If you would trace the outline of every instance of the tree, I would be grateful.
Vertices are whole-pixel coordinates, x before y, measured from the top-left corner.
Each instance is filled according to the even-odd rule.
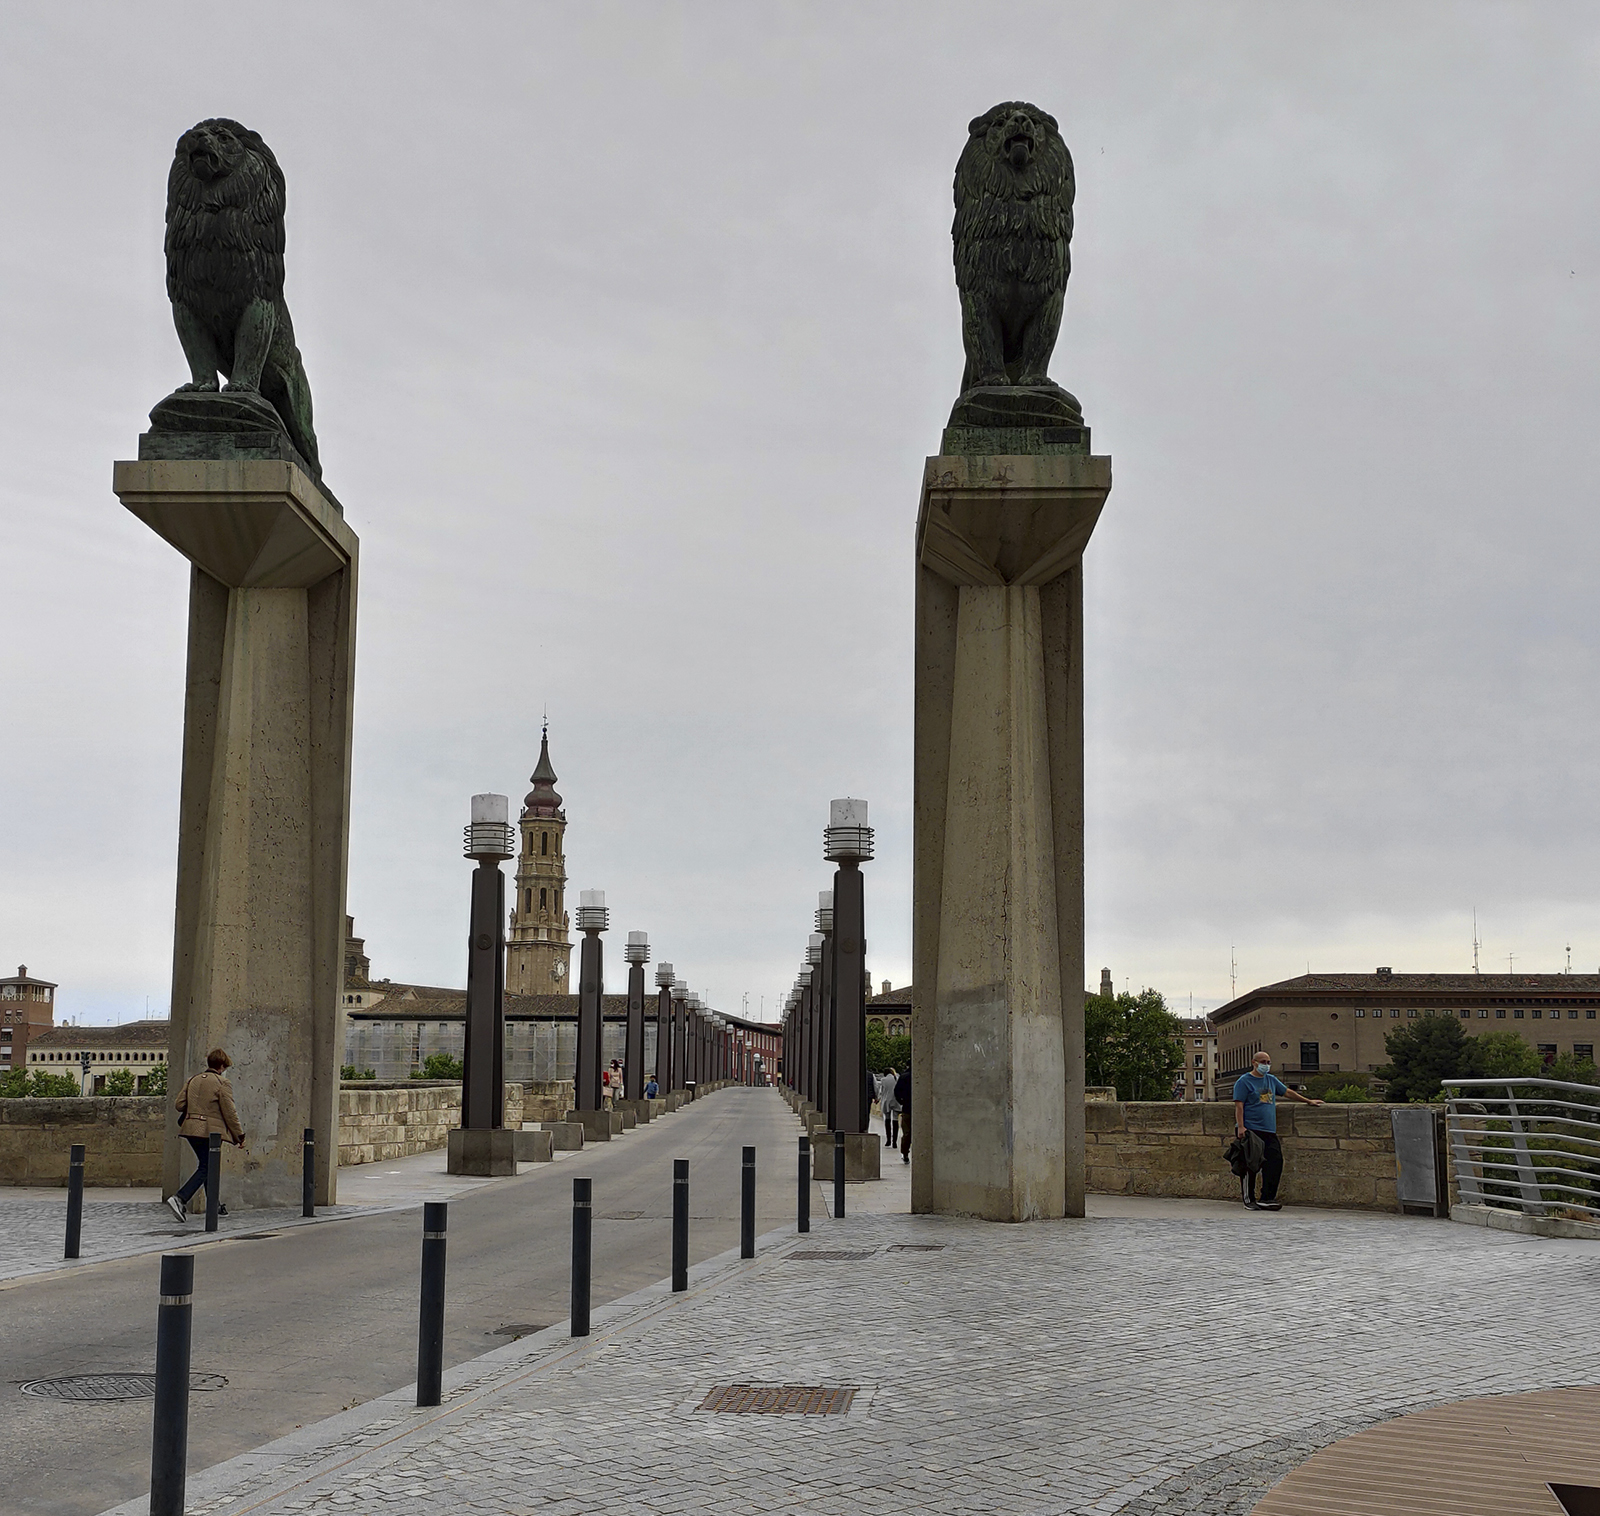
[[[375,1071],[371,1069],[359,1069],[354,1065],[346,1064],[341,1066],[341,1079],[346,1081],[369,1080],[375,1079]]]
[[[1403,1102],[1438,1100],[1443,1079],[1473,1076],[1471,1043],[1454,1016],[1417,1018],[1386,1034],[1385,1043],[1391,1063],[1378,1072],[1388,1085],[1389,1099]]]
[[[96,1092],[105,1096],[130,1096],[136,1093],[135,1077],[132,1070],[127,1068],[119,1068],[110,1072],[106,1077],[103,1090]]]
[[[464,1076],[464,1065],[461,1061],[446,1053],[434,1053],[425,1059],[421,1068],[411,1070],[411,1077],[417,1079],[461,1080]]]
[[[1085,995],[1085,1044],[1087,1083],[1115,1086],[1119,1100],[1170,1100],[1177,1072],[1185,1066],[1184,1052],[1176,1039],[1182,1034],[1182,1021],[1167,1009],[1161,993],[1147,988],[1137,995],[1126,993],[1110,997],[1093,994]]]
[[[80,1081],[75,1076],[58,1074],[43,1070],[18,1068],[0,1077],[0,1098],[56,1098],[82,1095]]]
[[[866,1050],[867,1068],[871,1074],[880,1075],[892,1068],[902,1073],[909,1067],[911,1052],[911,1040],[909,1036],[889,1037],[874,1024],[869,1023],[866,1029]]]
[[[1357,1095],[1340,1094],[1338,1098],[1344,1102],[1370,1099],[1367,1076],[1351,1070],[1340,1072],[1328,1072],[1311,1075],[1304,1080],[1301,1092],[1311,1098],[1334,1099],[1334,1093],[1355,1090]]]
[[[1538,1053],[1515,1032],[1508,1030],[1498,1030],[1482,1034],[1468,1042],[1466,1056],[1466,1066],[1456,1071],[1459,1077],[1526,1077],[1539,1075],[1542,1070],[1542,1062]]]
[[[163,1062],[155,1065],[141,1080],[142,1092],[147,1095],[166,1095],[168,1088],[168,1066]]]
[[[1330,1103],[1363,1103],[1372,1101],[1372,1097],[1367,1086],[1363,1084],[1350,1083],[1339,1087],[1327,1089],[1321,1098]]]

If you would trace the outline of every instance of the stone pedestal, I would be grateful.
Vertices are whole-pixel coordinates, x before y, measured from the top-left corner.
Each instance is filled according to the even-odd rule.
[[[262,458],[225,461],[153,460],[115,463],[113,488],[125,506],[191,561],[191,573],[169,1056],[171,1089],[204,1068],[207,1050],[221,1045],[234,1060],[229,1077],[250,1144],[247,1152],[225,1145],[223,1193],[231,1207],[288,1207],[300,1204],[303,1129],[316,1131],[316,1202],[326,1206],[336,1201],[337,1131],[358,542],[334,502],[292,461]],[[170,1195],[193,1162],[168,1104],[163,1190]]]
[[[652,1098],[641,1101],[641,1120],[653,1120],[664,1116],[668,1109],[668,1101],[664,1098]]]
[[[941,456],[927,460],[917,531],[914,873],[913,1209],[1014,1221],[1083,1214],[1083,822],[1082,555],[1111,486],[1110,459],[1089,456],[1085,450],[1003,456]]]
[[[581,1150],[584,1142],[584,1130],[581,1124],[568,1122],[547,1122],[541,1123],[541,1129],[551,1135],[554,1149],[562,1151],[572,1151]]]
[[[553,1134],[547,1130],[512,1130],[514,1157],[518,1163],[553,1162],[554,1146]]]
[[[879,1133],[845,1133],[845,1178],[847,1183],[874,1181],[881,1179],[881,1156],[882,1138]],[[834,1142],[832,1133],[822,1132],[813,1141],[813,1176],[815,1180],[831,1182],[834,1176]]]
[[[620,1135],[620,1118],[615,1117],[613,1112],[604,1110],[568,1111],[565,1117],[566,1123],[580,1126],[586,1142],[603,1142],[611,1140],[614,1133]]]
[[[517,1172],[517,1139],[524,1134],[505,1128],[489,1128],[469,1129],[455,1128],[447,1136],[447,1171],[451,1174],[478,1177],[514,1176]]]
[[[625,1125],[634,1125],[650,1121],[653,1117],[649,1106],[653,1103],[641,1097],[637,1099],[622,1099],[614,1102],[615,1107],[625,1114]]]
[[[638,1114],[632,1103],[614,1101],[612,1115],[621,1122],[621,1129],[625,1131],[635,1129],[638,1124]]]

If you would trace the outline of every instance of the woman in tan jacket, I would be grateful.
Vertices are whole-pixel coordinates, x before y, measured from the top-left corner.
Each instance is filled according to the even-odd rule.
[[[245,1135],[237,1113],[230,1084],[223,1074],[232,1062],[222,1048],[214,1048],[207,1056],[207,1069],[187,1080],[176,1097],[175,1107],[180,1114],[179,1132],[190,1144],[197,1158],[197,1168],[190,1178],[166,1203],[181,1222],[187,1219],[187,1206],[192,1197],[206,1183],[209,1160],[209,1136],[214,1133],[222,1135],[236,1145],[244,1145]]]

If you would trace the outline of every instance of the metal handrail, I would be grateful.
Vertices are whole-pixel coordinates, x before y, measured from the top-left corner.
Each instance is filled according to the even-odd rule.
[[[1556,1207],[1600,1220],[1600,1139],[1569,1130],[1573,1127],[1593,1131],[1600,1125],[1600,1087],[1529,1076],[1442,1080],[1447,1092],[1447,1138],[1459,1193],[1464,1203],[1519,1209],[1524,1215],[1543,1216]],[[1581,1093],[1590,1097],[1588,1103],[1566,1100],[1545,1091]],[[1566,1111],[1583,1111],[1586,1119],[1560,1114]]]

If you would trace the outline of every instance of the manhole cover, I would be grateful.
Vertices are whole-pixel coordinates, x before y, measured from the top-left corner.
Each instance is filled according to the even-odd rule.
[[[848,1411],[858,1387],[778,1386],[736,1385],[714,1387],[696,1410],[738,1414],[813,1415],[843,1414]]]
[[[789,1260],[812,1261],[850,1261],[866,1259],[873,1256],[873,1250],[805,1250],[792,1252],[785,1256]]]
[[[548,1324],[524,1323],[514,1323],[500,1326],[492,1330],[491,1335],[503,1335],[515,1339],[544,1330]]]
[[[154,1398],[156,1376],[152,1373],[101,1373],[32,1381],[21,1384],[21,1394],[62,1401],[97,1402]],[[189,1382],[191,1391],[215,1391],[225,1387],[229,1381],[222,1375],[210,1373],[193,1373]]]
[[[891,1252],[931,1252],[944,1250],[945,1245],[925,1244],[894,1244],[887,1249]]]
[[[605,1221],[629,1221],[643,1219],[646,1213],[638,1210],[623,1210],[600,1215],[598,1219]]]

